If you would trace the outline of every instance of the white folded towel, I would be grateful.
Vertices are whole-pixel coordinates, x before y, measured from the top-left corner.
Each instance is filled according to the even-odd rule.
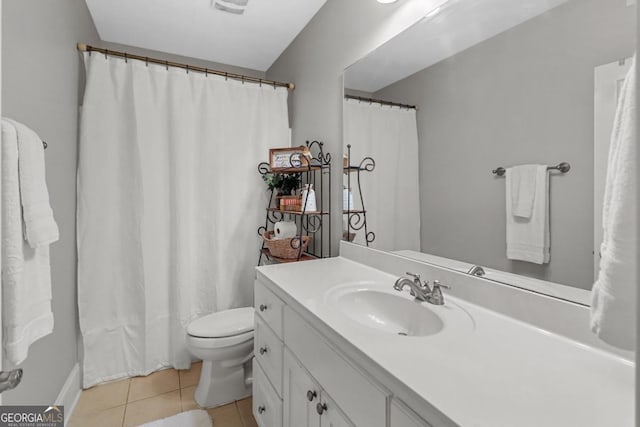
[[[34,131],[22,124],[10,119],[5,119],[14,126],[17,132],[20,192],[25,230],[25,238],[32,248],[51,244],[59,239],[59,232],[50,206],[48,190],[46,185],[44,151],[42,140]]]
[[[601,246],[600,271],[592,292],[591,327],[594,333],[603,341],[623,349],[634,350],[636,342],[636,293],[638,289],[637,258],[637,188],[636,126],[635,122],[637,109],[635,98],[636,94],[636,82],[635,78],[636,60],[634,56],[633,63],[623,85],[614,123],[608,160],[603,209],[603,240]]]
[[[53,331],[53,316],[51,308],[51,287],[49,253],[49,247],[45,245],[35,248],[29,246],[23,236],[23,219],[21,211],[17,132],[14,125],[2,119],[2,178],[1,183],[2,211],[2,305],[3,347],[8,365],[17,365],[26,359],[30,344]]]
[[[512,214],[518,217],[528,218],[532,215],[536,192],[536,182],[539,165],[522,165],[510,168],[509,173],[509,178],[511,190]]]
[[[535,184],[530,186],[534,188],[534,196],[530,214],[528,218],[515,215],[512,188],[512,168],[507,169],[506,176],[506,225],[507,247],[507,258],[539,264],[548,263],[550,259],[549,210],[548,195],[549,197],[548,176],[546,166],[542,165],[535,165]],[[522,187],[520,196],[530,190]]]

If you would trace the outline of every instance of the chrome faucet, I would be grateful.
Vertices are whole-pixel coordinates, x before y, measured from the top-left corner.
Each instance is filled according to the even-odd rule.
[[[423,302],[428,302],[435,305],[444,305],[444,297],[440,287],[448,289],[451,287],[441,284],[437,279],[433,283],[433,288],[429,287],[428,280],[422,283],[420,275],[407,272],[407,275],[413,278],[413,280],[405,277],[398,278],[393,286],[396,291],[402,291],[405,286],[409,286],[411,295],[414,296],[416,301]]]
[[[431,290],[427,281],[426,280],[423,287],[421,279],[419,274],[415,274],[407,272],[407,275],[412,277],[414,279],[412,280],[405,277],[401,277],[397,279],[394,285],[394,289],[398,291],[402,291],[406,285],[411,289],[411,295],[415,297],[416,300],[423,301],[427,301],[427,297],[431,294]]]
[[[467,271],[468,274],[480,277],[484,276],[486,273],[482,266],[476,265],[472,266],[468,272]]]

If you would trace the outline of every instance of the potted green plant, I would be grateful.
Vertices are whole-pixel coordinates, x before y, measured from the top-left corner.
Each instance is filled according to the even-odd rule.
[[[298,173],[294,174],[280,174],[268,173],[262,176],[262,177],[270,190],[275,191],[277,196],[291,195],[301,186],[301,174]]]

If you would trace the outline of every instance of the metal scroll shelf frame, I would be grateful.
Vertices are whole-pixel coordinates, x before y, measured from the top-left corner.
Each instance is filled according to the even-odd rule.
[[[305,143],[311,154],[306,165],[302,164],[295,154],[291,154],[290,163],[295,167],[273,171],[268,162],[263,162],[258,165],[258,171],[263,176],[267,174],[300,174],[301,185],[312,184],[315,191],[316,203],[319,210],[312,212],[305,212],[308,195],[302,202],[302,211],[285,211],[275,207],[271,207],[276,197],[275,191],[271,189],[266,212],[264,225],[258,228],[257,232],[262,237],[263,233],[272,229],[274,224],[279,221],[290,220],[295,223],[299,234],[290,241],[291,248],[299,250],[295,259],[283,259],[272,256],[267,248],[263,239],[259,256],[258,265],[262,265],[263,261],[277,262],[290,262],[331,257],[331,154],[324,152],[324,142],[315,141]],[[310,236],[314,238],[304,252],[302,249],[302,236]]]
[[[375,160],[371,157],[366,157],[357,165],[351,165],[351,144],[347,146],[347,163],[344,167],[344,172],[347,176],[347,188],[351,192],[351,179],[352,173],[356,173],[358,192],[361,209],[355,211],[351,205],[351,198],[347,198],[347,205],[346,209],[343,208],[343,213],[347,218],[346,223],[347,227],[345,236],[343,234],[343,240],[352,241],[355,236],[355,231],[364,230],[364,234],[365,242],[367,247],[374,241],[376,237],[374,232],[368,229],[367,220],[367,214],[361,184],[362,172],[371,172],[375,170]]]

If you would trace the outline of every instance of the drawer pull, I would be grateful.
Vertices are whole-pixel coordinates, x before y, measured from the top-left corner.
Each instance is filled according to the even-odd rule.
[[[259,309],[262,313],[263,312],[268,308],[265,304],[261,304],[259,307]]]
[[[266,347],[262,347],[259,349],[259,353],[262,355],[264,355],[268,351]]]
[[[266,408],[266,407],[262,405],[258,407],[258,413],[261,414],[265,412]]]
[[[327,410],[327,406],[326,403],[318,403],[316,406],[316,410],[319,415],[321,415]]]
[[[313,401],[317,396],[317,392],[316,391],[308,390],[306,395],[309,402]]]

